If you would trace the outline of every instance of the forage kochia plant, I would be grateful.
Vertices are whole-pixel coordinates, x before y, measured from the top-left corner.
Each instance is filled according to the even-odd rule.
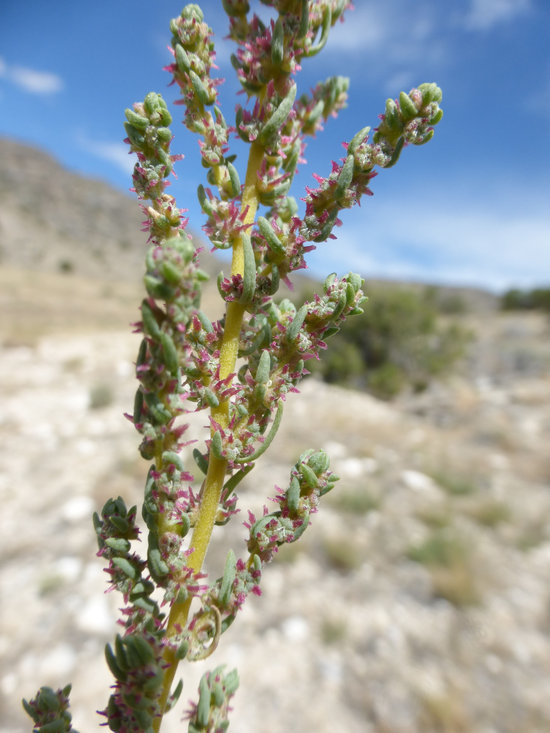
[[[107,564],[110,586],[123,594],[122,631],[106,649],[107,662],[116,682],[102,717],[113,732],[158,732],[164,715],[179,697],[183,682],[173,685],[178,665],[210,656],[249,595],[259,595],[262,570],[282,544],[294,542],[304,533],[324,494],[332,489],[337,479],[323,450],[306,450],[291,467],[288,488],[275,490],[275,509],[257,516],[247,511],[247,548],[228,549],[223,575],[212,581],[201,570],[214,525],[225,525],[239,511],[237,488],[269,446],[279,426],[285,401],[307,373],[307,360],[316,358],[346,317],[359,313],[365,300],[359,275],[328,276],[321,293],[297,309],[288,299],[275,300],[280,283],[305,265],[305,255],[319,242],[331,239],[341,210],[360,202],[378,168],[393,167],[405,145],[427,143],[440,116],[441,89],[428,83],[387,101],[377,129],[362,128],[345,146],[345,157],[305,192],[303,217],[289,191],[309,137],[346,105],[348,79],[332,76],[307,94],[298,95],[295,75],[303,62],[323,49],[332,26],[352,7],[348,0],[261,0],[275,11],[269,25],[251,14],[247,0],[221,0],[237,50],[231,60],[249,103],[237,105],[234,122],[230,126],[217,105],[221,79],[213,77],[214,49],[210,29],[199,6],[190,3],[170,24],[173,61],[167,68],[181,92],[184,125],[197,135],[207,183],[198,186],[198,198],[206,219],[203,228],[215,249],[232,249],[231,272],[217,281],[225,313],[212,323],[200,309],[201,285],[206,277],[197,264],[197,248],[186,230],[187,220],[166,187],[175,162],[182,157],[171,153],[171,116],[161,95],[152,92],[126,112],[127,142],[137,158],[133,176],[134,189],[142,203],[149,240],[139,330],[143,336],[135,364],[139,383],[130,419],[141,436],[140,453],[149,464],[141,513],[148,530],[146,551],[138,552],[137,507],[128,508],[122,498],[109,500],[94,520],[100,555]],[[227,730],[231,698],[238,686],[237,672],[217,667],[201,678],[198,700],[187,711],[190,732]],[[69,686],[56,692],[45,687],[24,707],[35,721],[35,731],[70,731]],[[201,443],[188,435],[184,417],[195,410],[208,412],[209,431]],[[244,185],[228,143],[235,134],[250,145]],[[193,457],[204,478],[197,489],[183,458],[185,446],[194,443]]]

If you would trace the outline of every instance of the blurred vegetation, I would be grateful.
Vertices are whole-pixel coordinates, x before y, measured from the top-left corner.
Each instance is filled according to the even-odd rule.
[[[548,288],[537,288],[529,290],[511,289],[505,292],[501,298],[501,308],[504,310],[542,310],[550,313],[550,287]]]
[[[328,497],[329,504],[337,511],[356,516],[362,516],[380,507],[380,500],[368,491],[359,487],[353,487],[351,488],[344,488],[337,492],[331,492]]]
[[[362,563],[362,558],[355,543],[348,538],[341,538],[339,539],[325,539],[323,543],[323,552],[325,560],[331,568],[342,573],[348,573],[358,569]]]
[[[479,484],[478,480],[468,473],[461,473],[454,470],[438,470],[430,473],[431,476],[442,489],[448,494],[452,496],[467,496],[476,493],[479,488]]]
[[[103,382],[99,382],[91,387],[89,395],[89,405],[90,409],[101,409],[112,404],[114,400],[114,392],[111,385]]]
[[[433,378],[448,373],[463,355],[471,337],[470,332],[451,316],[465,312],[465,305],[459,296],[443,298],[436,288],[409,289],[397,287],[377,288],[370,292],[364,314],[349,319],[338,333],[330,338],[327,349],[320,362],[310,363],[307,367],[325,381],[356,389],[366,390],[383,399],[391,399],[406,387],[419,391],[426,389]]]
[[[421,543],[409,549],[407,556],[412,560],[426,566],[430,572],[435,597],[443,598],[458,607],[463,607],[476,604],[480,601],[480,595],[474,571],[475,564],[471,539],[467,539],[451,529],[447,527],[440,530],[436,529]]]

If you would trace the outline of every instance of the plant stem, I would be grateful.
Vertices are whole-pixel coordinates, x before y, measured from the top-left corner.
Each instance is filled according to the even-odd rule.
[[[190,545],[193,551],[189,557],[188,566],[195,572],[200,572],[210,540],[227,469],[227,460],[217,458],[211,454],[209,457],[208,470],[203,484],[201,502]],[[239,340],[245,308],[242,304],[235,301],[227,302],[224,332],[220,352],[220,379],[224,379],[234,372],[237,358]],[[252,143],[249,156],[241,207],[241,211],[245,212],[244,225],[253,224],[258,206],[256,187],[257,174],[263,159],[264,147],[257,143]],[[185,602],[173,605],[169,616],[166,634],[168,638],[176,636],[186,625],[192,599],[190,596]],[[167,647],[164,658],[168,666],[165,671],[161,706],[163,715],[178,664],[178,660],[172,650]],[[244,275],[244,250],[241,235],[234,240],[231,273]],[[229,402],[225,401],[211,411],[213,419],[223,428],[227,427],[229,419]],[[162,715],[154,721],[153,729],[156,733],[160,730]]]

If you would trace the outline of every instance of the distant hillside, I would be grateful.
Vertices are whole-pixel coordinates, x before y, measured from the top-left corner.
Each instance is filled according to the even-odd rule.
[[[103,182],[72,173],[43,151],[8,139],[0,139],[0,265],[46,272],[65,272],[96,279],[117,280],[136,280],[141,277],[146,246],[145,236],[141,231],[142,214],[135,198],[125,194]],[[206,252],[202,265],[208,271],[219,272],[220,264]]]
[[[72,173],[45,152],[12,140],[0,139],[0,266],[52,273],[70,273],[99,280],[122,280],[138,282],[142,274],[145,249],[145,238],[141,231],[142,214],[135,199],[103,182]],[[470,312],[493,310],[497,304],[495,296],[478,288],[437,287],[439,301],[443,307],[461,300]],[[426,285],[379,280],[361,272],[367,281],[367,292],[373,295],[377,288],[403,287],[418,289]],[[206,247],[201,256],[201,267],[215,277],[224,266]],[[294,276],[295,294],[314,288],[314,282],[301,273]]]

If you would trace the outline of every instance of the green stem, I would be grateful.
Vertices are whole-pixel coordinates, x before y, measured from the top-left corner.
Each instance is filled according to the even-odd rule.
[[[188,566],[197,573],[201,570],[213,529],[219,502],[225,479],[227,464],[226,459],[219,459],[211,454],[202,492],[201,504],[190,545],[193,550],[188,561]],[[232,301],[227,304],[224,333],[220,350],[220,379],[224,379],[235,371],[240,335],[245,308],[242,304]],[[263,159],[264,147],[254,142],[250,150],[245,183],[243,193],[241,210],[246,212],[244,224],[250,224],[254,221],[258,205],[256,186],[257,174]],[[176,635],[186,625],[192,598],[188,598],[185,602],[173,605],[169,616],[166,634],[168,639]],[[163,715],[177,667],[178,661],[173,651],[167,647],[164,658],[168,666],[165,670],[161,705]],[[238,236],[235,240],[233,247],[232,266],[231,273],[244,275],[244,251],[242,238]],[[211,411],[212,417],[223,428],[227,427],[229,420],[229,402],[225,401]],[[162,715],[154,721],[153,729],[156,733],[160,730]]]

